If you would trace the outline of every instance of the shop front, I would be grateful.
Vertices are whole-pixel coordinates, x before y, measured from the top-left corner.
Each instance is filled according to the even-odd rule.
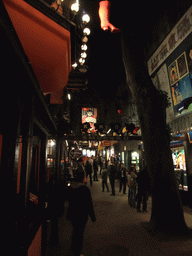
[[[174,140],[170,142],[170,147],[172,155],[173,163],[176,179],[178,183],[178,186],[181,198],[183,205],[188,205],[192,208],[192,199],[191,201],[192,195],[192,149],[191,136],[192,132],[187,132],[189,133],[184,133],[174,137]]]
[[[188,190],[187,175],[186,162],[185,151],[184,146],[182,141],[173,141],[175,142],[171,142],[171,148],[173,163],[176,179],[178,183],[179,190],[189,191]]]

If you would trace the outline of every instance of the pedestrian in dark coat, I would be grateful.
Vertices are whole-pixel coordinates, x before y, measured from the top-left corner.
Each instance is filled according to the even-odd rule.
[[[120,184],[119,192],[121,192],[122,188],[123,185],[123,194],[126,194],[126,188],[128,179],[127,181],[127,179],[126,168],[124,168],[124,164],[122,162],[121,167],[119,172]]]
[[[128,176],[128,184],[129,188],[128,201],[129,205],[134,208],[136,207],[136,180],[137,176],[134,172],[132,167],[131,166]]]
[[[90,184],[92,187],[92,166],[90,162],[88,160],[85,165],[86,178],[87,177],[89,176],[90,178]]]
[[[73,226],[72,241],[71,246],[71,250],[74,256],[79,256],[81,253],[83,241],[83,235],[86,224],[88,220],[88,215],[94,223],[96,220],[95,214],[94,212],[91,194],[89,188],[83,184],[84,175],[83,172],[79,172],[76,177],[75,182],[72,187],[69,199],[69,205],[67,213],[67,219],[70,220]]]
[[[136,179],[137,184],[138,182],[138,187],[137,204],[137,208],[138,212],[141,212],[140,206],[141,208],[141,203],[143,203],[143,211],[144,213],[147,209],[147,204],[148,194],[150,190],[150,179],[148,174],[147,167],[145,167],[142,171],[138,173],[138,175]]]
[[[111,163],[111,165],[109,167],[109,176],[112,192],[112,194],[110,195],[115,196],[115,180],[117,177],[117,171],[113,163]]]
[[[107,170],[105,170],[107,169],[103,170],[102,175],[102,190],[104,193],[104,189],[105,185],[107,189],[107,192],[109,192],[109,190],[107,182],[107,178],[108,174],[107,175]]]
[[[98,181],[97,173],[98,171],[98,164],[96,159],[94,159],[93,162],[94,178],[94,181]]]

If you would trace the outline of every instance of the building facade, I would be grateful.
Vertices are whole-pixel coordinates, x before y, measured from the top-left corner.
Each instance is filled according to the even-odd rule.
[[[152,54],[147,63],[148,67],[148,71],[155,86],[159,90],[166,91],[170,101],[170,107],[167,108],[167,123],[171,130],[172,140],[170,146],[172,154],[174,167],[178,183],[184,202],[191,205],[191,200],[189,194],[191,194],[191,180],[192,176],[191,161],[191,150],[192,146],[191,142],[192,120],[192,44],[192,5],[165,37],[163,41],[158,45],[156,51]]]

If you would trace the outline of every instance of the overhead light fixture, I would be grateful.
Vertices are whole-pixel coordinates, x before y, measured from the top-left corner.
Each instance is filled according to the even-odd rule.
[[[72,67],[75,68],[77,67],[77,63],[75,62],[76,63],[72,64]]]
[[[81,57],[84,58],[88,57],[87,56],[87,55],[84,51],[82,54],[81,52]]]
[[[89,34],[90,36],[91,30],[88,28],[84,28],[83,33],[83,34],[88,36]]]
[[[82,50],[86,51],[88,47],[87,46],[86,44],[83,44],[81,47]]]
[[[87,35],[86,37],[85,35],[82,39],[83,44],[84,43],[87,43],[88,41]]]
[[[111,132],[111,127],[107,132],[107,134]]]
[[[83,23],[86,24],[90,21],[90,16],[88,14],[84,14],[82,18]]]
[[[50,146],[53,147],[56,143],[52,140],[50,142]]]
[[[71,5],[71,10],[75,15],[79,10],[79,4],[77,3],[75,3]]]
[[[67,94],[68,100],[71,100],[71,94],[69,93]]]
[[[85,60],[86,59],[80,58],[79,61],[80,64],[84,64]]]

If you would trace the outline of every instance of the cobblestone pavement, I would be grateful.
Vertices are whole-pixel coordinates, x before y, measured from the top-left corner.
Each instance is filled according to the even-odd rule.
[[[188,237],[184,239],[178,239],[171,241],[159,241],[150,235],[143,226],[143,223],[149,222],[151,209],[151,197],[148,201],[148,213],[138,213],[136,209],[131,208],[128,204],[128,194],[119,193],[119,182],[116,180],[116,196],[111,196],[109,191],[102,192],[101,181],[101,177],[100,180],[93,182],[93,187],[90,187],[88,181],[88,186],[91,191],[97,221],[93,224],[89,218],[86,227],[84,237],[83,249],[82,254],[86,256],[147,256],[160,256],[158,255],[177,256],[192,255],[192,237]],[[70,248],[70,241],[72,230],[71,224],[66,218],[66,210],[64,216],[59,219],[59,241],[58,245],[51,245],[48,239],[47,246],[47,252],[46,256],[68,256]],[[192,210],[186,207],[185,208],[185,219],[188,227],[192,228]]]

